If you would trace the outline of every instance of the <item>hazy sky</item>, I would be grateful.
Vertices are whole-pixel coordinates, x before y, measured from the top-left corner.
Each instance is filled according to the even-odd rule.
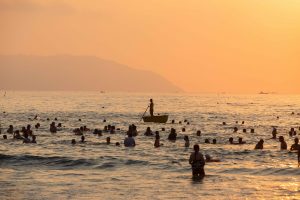
[[[47,55],[60,54],[83,55],[93,55],[106,59],[110,59],[137,68],[155,71],[187,91],[196,92],[224,92],[255,93],[261,91],[273,91],[281,93],[300,93],[300,0],[149,0],[38,0],[0,0],[0,54],[20,54]]]

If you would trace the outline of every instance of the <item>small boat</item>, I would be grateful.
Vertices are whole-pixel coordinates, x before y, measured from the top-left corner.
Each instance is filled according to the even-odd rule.
[[[168,120],[168,115],[158,115],[156,116],[144,116],[143,119],[144,122],[148,122],[161,123],[166,123]]]

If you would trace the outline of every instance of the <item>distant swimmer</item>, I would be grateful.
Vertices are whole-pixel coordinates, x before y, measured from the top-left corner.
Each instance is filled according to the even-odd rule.
[[[107,137],[106,140],[106,144],[109,145],[110,143],[110,139],[111,141],[110,137]]]
[[[263,149],[264,140],[262,139],[256,144],[255,148],[256,150],[259,149]]]
[[[299,150],[300,149],[299,140],[300,139],[296,138],[294,140],[295,143],[291,146],[290,150],[292,151],[295,150]]]
[[[157,148],[161,146],[160,141],[160,137],[158,131],[155,136],[155,138],[154,147]]]
[[[199,152],[200,150],[200,148],[198,144],[197,144],[195,145],[194,146],[194,152],[192,152],[190,156],[189,163],[192,167],[192,174],[194,178],[203,178],[205,175],[204,167],[205,165],[205,160],[203,154]]]
[[[71,142],[72,145],[75,145],[76,144],[76,140],[74,139],[72,139]]]
[[[189,147],[190,146],[189,137],[186,135],[185,137],[184,135],[185,147]]]
[[[276,134],[277,136],[277,129],[274,127],[272,131],[272,138],[270,139],[277,139]]]
[[[146,136],[152,136],[153,135],[152,131],[150,127],[147,127],[146,132],[143,134]]]
[[[82,135],[81,138],[81,143],[85,143],[85,136]]]
[[[29,138],[28,139],[29,135],[26,133],[24,134],[23,143],[30,143],[31,142]]]
[[[154,106],[153,99],[150,99],[150,106],[149,104],[150,110],[150,115],[153,116],[154,114]]]
[[[280,149],[283,150],[287,150],[287,143],[285,141],[283,136],[281,136],[279,137],[279,141],[281,144]]]
[[[31,143],[37,143],[36,140],[36,136],[34,134],[32,137]]]
[[[8,133],[12,134],[14,131],[13,125],[9,125],[9,129],[8,127],[7,132]]]
[[[171,128],[171,131],[168,137],[168,140],[175,141],[176,141],[177,137],[177,134],[175,129],[173,128]]]

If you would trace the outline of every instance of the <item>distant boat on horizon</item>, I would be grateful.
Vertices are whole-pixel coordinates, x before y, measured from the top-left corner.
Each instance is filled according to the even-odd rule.
[[[263,95],[269,94],[269,93],[261,91],[261,92],[258,93],[261,94],[265,94]]]

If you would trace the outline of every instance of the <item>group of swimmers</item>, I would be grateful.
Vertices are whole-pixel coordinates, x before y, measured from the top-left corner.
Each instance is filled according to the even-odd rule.
[[[197,143],[194,147],[194,152],[190,156],[189,163],[191,164],[193,171],[193,175],[198,177],[202,177],[205,175],[204,168],[205,162],[218,162],[218,159],[213,159],[208,155],[203,156],[200,152],[200,148]],[[21,131],[14,129],[13,125],[10,125],[6,132],[13,135],[13,139],[23,140],[23,143],[36,143],[36,135],[34,135],[30,125],[27,125],[27,127],[22,127]],[[80,143],[85,143],[85,138],[84,134],[92,131],[94,135],[102,136],[103,132],[112,134],[116,133],[117,128],[111,125],[106,125],[108,126],[104,126],[103,130],[97,129],[92,130],[83,125],[79,128],[75,128],[72,132],[76,135],[80,135],[81,137]],[[136,146],[136,143],[134,137],[138,135],[137,127],[133,124],[128,127],[127,136],[124,140],[123,143],[125,147],[132,147]],[[164,145],[160,142],[160,136],[159,131],[153,132],[148,126],[144,134],[146,136],[155,136],[154,147],[157,148]],[[294,140],[295,143],[291,146],[290,151],[298,151],[298,160],[300,164],[300,150],[299,139],[296,137]],[[50,125],[49,131],[52,133],[56,133],[62,129],[62,124],[53,122]],[[168,136],[168,140],[173,141],[177,141],[177,136],[176,129],[171,128],[170,132]],[[234,142],[233,138],[231,136],[229,139],[229,144],[235,145],[247,144],[240,136],[238,142]],[[285,150],[287,149],[287,144],[283,136],[279,136],[280,149]],[[260,139],[258,143],[256,144],[254,149],[263,149],[264,141],[263,139]],[[190,144],[189,136],[185,134],[184,139],[184,146],[189,148]],[[272,139],[277,139],[277,129],[273,127],[272,135]],[[293,127],[289,132],[290,137],[298,135]],[[213,139],[211,143],[209,139],[205,139],[204,143],[213,144],[217,144],[217,140]],[[107,136],[106,140],[106,144],[111,144],[111,138]],[[40,122],[35,125],[36,130],[40,128]],[[236,133],[239,129],[235,126],[232,132]],[[75,145],[77,140],[71,139],[71,144]],[[197,136],[201,136],[201,132],[199,129],[196,133]],[[7,135],[3,135],[3,139],[7,139]],[[120,142],[116,142],[116,146],[120,146]],[[185,132],[185,128],[182,128],[182,132]],[[165,128],[162,128],[162,131],[165,131]],[[251,132],[254,132],[254,129],[251,129]],[[222,125],[226,125],[225,121]],[[246,132],[244,128],[242,132]],[[189,123],[188,120],[184,122]],[[33,118],[37,120],[37,117]],[[54,119],[57,121],[57,118]],[[0,131],[1,134],[1,128]]]

